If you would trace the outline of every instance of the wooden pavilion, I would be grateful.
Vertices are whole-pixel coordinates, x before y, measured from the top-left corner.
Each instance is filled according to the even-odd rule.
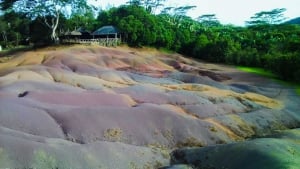
[[[63,39],[63,43],[70,43],[89,44],[98,44],[104,46],[116,46],[120,44],[121,42],[121,35],[116,27],[109,25],[111,26],[104,26],[98,29],[92,33],[90,33],[84,29],[81,28],[74,31],[65,33],[62,39]]]

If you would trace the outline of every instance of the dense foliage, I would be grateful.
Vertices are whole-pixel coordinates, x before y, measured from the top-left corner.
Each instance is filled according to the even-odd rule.
[[[225,63],[237,65],[260,67],[270,70],[284,79],[289,80],[300,81],[300,26],[291,24],[279,24],[284,18],[282,14],[285,10],[283,9],[277,9],[270,11],[265,11],[255,14],[247,23],[247,27],[238,27],[230,25],[221,25],[214,14],[209,14],[200,16],[195,20],[185,15],[187,11],[195,6],[176,7],[178,8],[169,7],[165,8],[160,14],[154,14],[153,9],[157,9],[153,2],[150,10],[149,4],[140,4],[130,0],[129,4],[100,11],[97,17],[93,17],[95,13],[92,8],[87,8],[67,15],[59,14],[60,18],[56,33],[61,33],[81,27],[85,28],[92,31],[104,25],[113,25],[117,27],[122,34],[123,41],[132,46],[150,46],[161,48],[169,49],[195,58],[213,62]],[[19,13],[9,10],[0,17],[0,23],[1,35],[0,42],[3,47],[16,46],[28,39],[30,39],[34,42],[42,37],[47,38],[51,37],[51,29],[47,29],[46,25],[40,24],[39,20],[46,19],[51,20],[52,15],[33,18],[27,17],[23,13]],[[162,5],[163,0],[156,4]]]
[[[271,71],[279,75],[282,79],[300,81],[300,26],[288,24],[272,24],[281,21],[283,9],[274,10],[267,12],[261,12],[252,17],[248,27],[237,27],[230,25],[222,25],[216,20],[215,15],[204,15],[199,17],[196,21],[182,14],[182,8],[174,8],[172,12],[167,12],[156,15],[151,14],[141,6],[133,5],[128,6],[122,6],[105,11],[100,12],[97,19],[100,25],[116,25],[124,34],[125,41],[130,45],[137,46],[149,45],[159,48],[167,48],[183,54],[207,61],[248,66],[261,67]]]

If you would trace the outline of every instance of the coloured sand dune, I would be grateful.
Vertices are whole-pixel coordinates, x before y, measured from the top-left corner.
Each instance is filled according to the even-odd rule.
[[[63,48],[38,50],[16,54],[0,64],[0,168],[70,168],[74,169],[89,168],[119,169],[134,168],[156,168],[176,164],[191,165],[195,163],[183,163],[177,156],[170,158],[169,153],[179,148],[190,147],[209,147],[221,144],[225,146],[224,152],[230,151],[233,146],[226,146],[237,142],[246,146],[256,144],[256,140],[252,142],[244,141],[250,138],[261,137],[271,134],[278,130],[284,130],[298,128],[300,123],[300,100],[293,89],[278,84],[264,77],[242,72],[231,67],[204,63],[187,58],[177,54],[165,54],[152,49],[133,49],[125,47],[109,48],[94,46],[72,46]],[[293,147],[298,145],[283,141],[283,143]],[[218,150],[213,148],[206,148],[213,151]],[[219,160],[220,156],[211,158]],[[298,147],[294,151],[298,153]]]

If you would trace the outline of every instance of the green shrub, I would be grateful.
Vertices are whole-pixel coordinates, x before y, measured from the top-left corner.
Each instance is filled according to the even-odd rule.
[[[32,163],[31,168],[38,169],[56,169],[58,168],[56,159],[52,156],[48,154],[45,151],[41,150],[37,150],[39,151],[35,151],[34,154]]]

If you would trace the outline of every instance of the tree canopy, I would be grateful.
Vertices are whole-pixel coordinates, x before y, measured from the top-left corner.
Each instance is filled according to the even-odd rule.
[[[206,15],[202,15],[195,19],[199,22],[204,26],[219,26],[220,24],[220,23],[217,18],[215,14],[204,14]]]
[[[257,13],[253,16],[252,16],[250,21],[246,21],[246,24],[251,25],[268,24],[279,24],[283,22],[286,18],[284,16],[284,12],[287,10],[284,8],[277,8],[270,11],[262,11]]]
[[[13,10],[19,13],[21,13],[27,16],[32,19],[36,19],[37,18],[43,21],[43,22],[51,31],[51,36],[50,36],[53,41],[57,41],[58,37],[56,31],[58,27],[60,17],[63,12],[68,12],[67,6],[69,9],[76,10],[81,10],[82,8],[86,8],[87,6],[86,0],[3,0],[1,3],[2,10],[4,10],[8,11]]]

